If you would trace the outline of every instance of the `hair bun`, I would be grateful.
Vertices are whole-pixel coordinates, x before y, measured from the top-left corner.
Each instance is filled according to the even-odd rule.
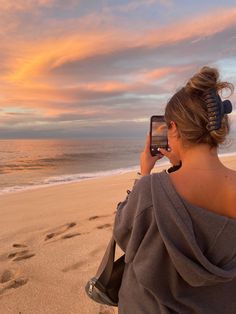
[[[200,94],[207,91],[211,89],[215,89],[216,91],[218,88],[217,84],[218,86],[219,73],[217,69],[206,66],[204,66],[201,70],[192,77],[190,78],[185,87],[187,92]]]
[[[181,141],[187,145],[207,144],[211,147],[216,147],[225,141],[226,136],[229,132],[228,112],[229,114],[232,110],[232,103],[228,100],[221,100],[222,95],[222,91],[227,88],[232,94],[234,88],[233,84],[226,81],[220,81],[219,74],[217,69],[204,66],[200,71],[191,77],[186,85],[174,94],[168,102],[165,111],[165,119],[168,125],[172,120],[176,123]]]

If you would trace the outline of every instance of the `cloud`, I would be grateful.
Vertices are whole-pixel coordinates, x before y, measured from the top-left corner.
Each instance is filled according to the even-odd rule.
[[[53,0],[16,0],[18,1],[12,0],[0,0],[0,7],[1,11],[9,12],[12,14],[13,12],[17,12],[30,11],[37,8],[47,8],[55,6],[59,6],[63,5],[63,1]],[[66,3],[64,1],[64,5],[70,5],[76,1],[67,0]]]
[[[163,106],[171,94],[191,75],[204,64],[214,65],[222,59],[234,58],[236,51],[234,36],[236,28],[236,8],[216,9],[208,13],[200,14],[160,27],[158,23],[156,27],[147,29],[146,24],[140,32],[134,32],[133,27],[127,27],[127,22],[119,26],[119,16],[114,15],[114,11],[131,10],[145,6],[150,9],[153,5],[160,5],[162,1],[131,1],[126,5],[115,5],[111,14],[105,10],[94,12],[78,17],[69,14],[58,19],[50,18],[46,15],[52,9],[55,15],[55,8],[66,4],[62,1],[20,1],[16,3],[12,1],[6,2],[2,12],[6,12],[11,25],[8,33],[4,33],[0,54],[1,62],[0,82],[1,86],[0,103],[2,108],[17,108],[23,111],[0,111],[1,122],[6,128],[27,126],[32,127],[35,122],[38,128],[46,125],[56,127],[56,122],[70,123],[92,121],[114,121],[122,116],[139,121],[158,111],[163,110]],[[30,10],[34,12],[27,27],[23,17],[25,13],[29,14]],[[23,28],[18,26],[18,31],[13,30],[17,23],[22,23]],[[71,1],[72,7],[78,5],[78,1]],[[42,16],[40,29],[37,23]],[[164,5],[172,5],[167,1]],[[144,25],[141,21],[138,27]],[[13,37],[9,41],[10,33]],[[232,79],[236,77],[233,72]],[[11,14],[17,19],[12,19]]]
[[[175,76],[190,70],[192,71],[196,66],[195,64],[189,64],[187,65],[176,66],[168,67],[162,67],[148,71],[147,72],[142,74],[143,78],[149,81],[152,81],[166,78],[174,75]]]
[[[146,33],[140,35],[128,30],[111,28],[110,30],[106,29],[93,30],[91,33],[81,31],[77,34],[68,34],[57,39],[50,38],[50,39],[36,43],[31,42],[27,43],[19,44],[19,56],[18,61],[12,59],[11,70],[5,78],[11,81],[31,80],[42,75],[46,75],[52,71],[71,63],[80,61],[84,63],[87,59],[94,58],[98,59],[104,57],[115,56],[116,54],[135,53],[148,53],[152,49],[156,49],[179,43],[186,40],[193,40],[200,37],[208,37],[218,33],[222,32],[226,29],[236,25],[236,9],[232,9],[217,11],[206,15],[206,14],[180,22],[172,24],[166,27],[156,30],[150,30]]]
[[[207,36],[211,36],[217,33],[221,32],[230,27],[236,24],[236,7],[228,9],[217,9],[210,13],[190,17],[192,18],[187,18],[183,21],[174,23],[166,27],[156,30],[150,31],[149,35],[144,38],[147,44],[153,46],[162,45],[170,43],[177,43],[184,40],[188,39],[192,40]]]
[[[149,8],[152,6],[156,5],[160,5],[168,8],[173,5],[173,1],[169,0],[140,0],[138,1],[129,1],[129,2],[125,4],[112,6],[111,7],[107,7],[103,10],[108,11],[115,11],[115,12],[119,11],[124,13],[128,13],[132,11],[134,11],[138,9]]]

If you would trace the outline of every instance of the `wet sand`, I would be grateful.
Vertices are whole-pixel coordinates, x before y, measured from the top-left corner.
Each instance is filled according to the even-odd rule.
[[[125,199],[127,189],[132,189],[136,175],[134,171],[125,174],[87,180],[76,183],[67,184],[19,192],[0,196],[0,313],[7,314],[55,314],[85,314],[98,313],[102,314],[117,313],[117,308],[100,305],[90,300],[85,293],[84,287],[89,278],[95,274],[98,266],[111,235],[117,203]],[[227,166],[236,170],[236,156],[234,157],[226,157],[222,160]],[[164,168],[156,166],[153,172],[160,171]]]

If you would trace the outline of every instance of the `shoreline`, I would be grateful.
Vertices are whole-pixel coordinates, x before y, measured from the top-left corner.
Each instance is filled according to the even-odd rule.
[[[122,175],[128,173],[135,173],[140,170],[138,165],[126,168],[120,168],[111,170],[99,171],[92,173],[84,173],[65,175],[49,177],[48,179],[49,183],[39,184],[24,186],[14,186],[0,189],[0,197],[5,195],[9,195],[23,192],[27,191],[31,191],[39,189],[48,188],[55,186],[58,186],[72,184],[102,178],[104,178]],[[232,158],[236,160],[236,152],[232,152],[234,153],[229,153],[219,154],[219,156],[222,161],[227,161]],[[161,168],[170,166],[169,160],[164,160],[159,164],[157,164],[153,170],[154,172]],[[59,181],[53,182],[56,178],[60,178]]]
[[[117,314],[117,309],[96,303],[89,299],[84,288],[88,280],[95,275],[112,234],[113,226],[117,205],[121,201],[125,200],[128,190],[132,189],[137,172],[132,172],[87,180],[66,184],[50,186],[33,190],[1,195],[0,200],[0,212],[1,216],[0,225],[0,313],[9,314],[21,313],[34,314],[56,313],[81,314],[101,313],[112,314]],[[236,170],[236,156],[224,158],[224,162],[228,167]],[[165,167],[154,167],[153,172],[161,172]]]

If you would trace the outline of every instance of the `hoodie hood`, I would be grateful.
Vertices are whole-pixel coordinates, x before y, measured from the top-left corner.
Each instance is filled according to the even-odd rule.
[[[181,277],[190,285],[195,287],[204,286],[215,285],[219,283],[230,281],[236,277],[236,219],[229,218],[198,207],[187,202],[178,194],[173,185],[168,174],[165,171],[160,173],[155,173],[151,175],[151,181],[152,201],[154,209],[154,214],[158,230],[174,266]]]

